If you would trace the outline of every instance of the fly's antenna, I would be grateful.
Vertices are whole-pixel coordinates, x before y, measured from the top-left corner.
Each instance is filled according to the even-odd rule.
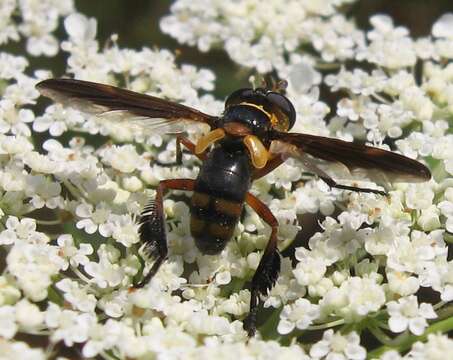
[[[255,90],[257,88],[256,83],[256,77],[253,75],[251,75],[248,80],[251,85],[252,85],[252,89]]]
[[[278,83],[274,84],[274,88],[273,90],[279,93],[284,94],[286,93],[286,90],[288,86],[288,81],[283,79],[280,80],[276,82]]]
[[[259,81],[260,83],[257,87],[257,79],[255,75],[251,75],[248,80],[254,90],[260,89],[265,92],[270,91],[285,94],[288,86],[288,82],[282,79],[280,80],[276,80],[277,78],[272,75],[262,76]]]

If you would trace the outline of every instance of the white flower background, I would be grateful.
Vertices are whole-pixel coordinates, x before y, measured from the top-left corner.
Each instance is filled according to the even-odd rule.
[[[430,36],[415,39],[406,28],[395,25],[388,15],[374,15],[369,19],[370,31],[361,30],[342,10],[355,0],[306,0],[236,1],[176,0],[169,14],[160,20],[161,30],[183,44],[194,46],[204,53],[219,48],[246,72],[257,76],[272,71],[289,82],[287,94],[299,114],[293,131],[367,142],[419,160],[430,168],[434,177],[427,183],[391,185],[388,197],[330,189],[320,180],[304,172],[294,160],[254,183],[252,192],[269,206],[279,221],[279,246],[283,253],[281,275],[258,314],[257,336],[249,340],[241,324],[248,311],[250,294],[246,286],[254,274],[271,229],[248,207],[233,239],[219,257],[202,255],[195,247],[189,231],[188,193],[170,194],[165,201],[170,256],[152,281],[144,288],[131,292],[132,281],[143,273],[143,263],[138,255],[137,216],[161,179],[196,177],[200,162],[185,154],[183,166],[167,166],[175,160],[175,140],[169,136],[141,134],[119,122],[106,121],[42,100],[33,86],[41,80],[62,75],[120,86],[187,104],[210,114],[221,114],[224,100],[213,95],[217,74],[196,64],[180,64],[173,52],[148,44],[139,51],[120,47],[114,34],[106,45],[97,42],[97,21],[78,12],[72,0],[0,0],[0,359],[90,358],[119,359],[355,359],[443,359],[453,348],[447,333],[453,331],[453,263],[447,254],[453,238],[453,13],[446,13],[433,24]],[[35,56],[52,57],[63,52],[67,59],[64,75],[28,65]],[[293,241],[302,227],[298,221],[306,213],[315,214],[320,221],[318,232],[304,241]],[[320,96],[321,85],[342,95],[333,109]],[[3,46],[24,38],[26,48],[19,57],[3,50]]]

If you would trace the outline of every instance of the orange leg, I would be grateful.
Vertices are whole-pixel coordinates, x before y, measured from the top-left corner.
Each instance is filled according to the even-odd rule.
[[[257,213],[271,228],[271,235],[258,267],[252,279],[251,288],[251,295],[250,310],[248,315],[244,321],[244,328],[250,337],[254,335],[256,330],[256,315],[258,307],[259,295],[261,294],[266,295],[273,286],[278,277],[280,269],[280,256],[277,247],[277,236],[278,222],[268,207],[254,195],[247,193],[245,200],[248,205],[254,209]]]
[[[165,219],[163,207],[163,196],[168,189],[193,191],[195,183],[194,179],[172,179],[160,181],[156,193],[156,197],[147,204],[142,212],[139,223],[140,224],[139,231],[140,241],[143,245],[143,252],[156,260],[148,273],[135,287],[140,288],[150,281],[152,277],[156,274],[159,268],[167,256],[168,252],[165,225]]]
[[[176,139],[176,161],[177,165],[181,165],[182,163],[182,153],[181,144],[182,144],[188,149],[190,153],[196,156],[201,160],[203,161],[206,157],[206,153],[204,152],[200,154],[196,154],[195,151],[195,144],[191,142],[188,138],[181,136],[183,135],[178,135]]]
[[[285,159],[283,159],[282,155],[278,154],[276,156],[272,158],[267,162],[266,166],[260,169],[255,169],[253,174],[252,176],[253,180],[259,179],[260,178],[266,175],[271,172],[283,163],[285,162]]]

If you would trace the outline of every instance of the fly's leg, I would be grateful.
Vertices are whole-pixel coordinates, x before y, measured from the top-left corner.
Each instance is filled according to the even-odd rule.
[[[148,273],[135,287],[139,288],[144,286],[157,272],[159,268],[167,256],[168,252],[165,225],[165,219],[163,205],[163,196],[168,189],[193,191],[195,182],[193,179],[171,179],[161,181],[158,186],[155,199],[153,199],[146,205],[141,214],[139,222],[140,225],[139,230],[140,241],[142,245],[142,251],[147,256],[155,259],[154,263]]]
[[[278,153],[275,157],[271,158],[263,168],[259,169],[260,168],[255,168],[253,173],[252,176],[253,180],[259,179],[260,178],[266,175],[271,172],[283,163],[285,162],[285,160],[283,156],[279,154]]]
[[[332,188],[336,188],[355,192],[372,193],[385,196],[388,195],[385,191],[376,190],[376,189],[363,188],[352,186],[343,185],[339,184],[329,176],[321,176],[320,178],[329,186]]]
[[[332,188],[336,188],[346,190],[357,192],[369,193],[373,193],[381,195],[387,195],[386,192],[374,189],[356,187],[354,186],[343,185],[339,184],[333,179],[315,163],[307,156],[300,150],[297,157],[302,163],[305,168],[310,172],[317,175],[321,179],[329,186]]]
[[[181,144],[185,146],[189,151],[192,154],[196,156],[201,160],[203,160],[206,158],[206,154],[204,152],[200,154],[196,154],[195,149],[195,144],[191,142],[188,138],[181,136],[183,135],[178,135],[176,139],[176,164],[181,166],[182,162],[182,151]]]
[[[278,277],[281,262],[279,252],[277,248],[277,236],[278,222],[268,207],[261,201],[252,194],[247,193],[245,201],[270,227],[271,225],[271,235],[263,254],[257,269],[252,279],[251,286],[251,293],[250,310],[248,315],[244,321],[244,328],[250,337],[254,335],[256,330],[256,316],[260,294],[266,295],[273,286]]]

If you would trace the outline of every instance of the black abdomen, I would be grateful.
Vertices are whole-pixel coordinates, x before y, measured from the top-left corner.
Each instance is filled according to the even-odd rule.
[[[244,200],[251,183],[251,173],[252,169],[248,155],[242,148],[236,149],[231,149],[226,146],[219,146],[212,150],[205,161],[196,180],[194,192],[191,202],[191,232],[200,251],[206,254],[217,254],[225,247],[228,241],[232,236],[236,225],[240,217]]]

